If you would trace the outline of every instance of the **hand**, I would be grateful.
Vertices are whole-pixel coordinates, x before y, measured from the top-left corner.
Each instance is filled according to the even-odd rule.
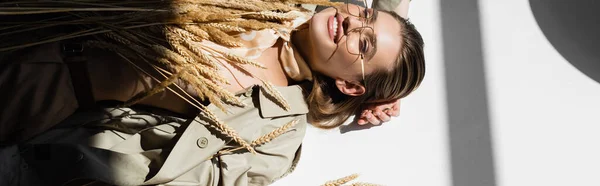
[[[400,99],[393,101],[375,104],[369,105],[365,107],[361,113],[360,117],[357,121],[357,124],[364,125],[370,123],[374,125],[379,125],[390,120],[392,116],[399,116],[400,110]]]

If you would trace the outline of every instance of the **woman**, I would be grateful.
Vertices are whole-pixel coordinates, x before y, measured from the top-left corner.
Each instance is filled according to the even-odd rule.
[[[384,103],[396,100],[409,94],[420,84],[424,73],[422,46],[422,39],[410,23],[393,13],[366,9],[351,4],[321,11],[291,34],[280,31],[278,38],[269,48],[262,49],[256,60],[268,68],[247,68],[256,77],[271,81],[289,104],[290,108],[284,110],[264,89],[252,85],[262,83],[254,78],[244,78],[244,72],[235,71],[224,62],[220,68],[222,74],[234,84],[221,84],[229,91],[237,93],[245,107],[228,107],[222,112],[212,103],[207,109],[215,115],[202,112],[197,118],[187,120],[158,114],[157,110],[121,108],[105,108],[103,115],[98,112],[79,112],[69,117],[56,127],[18,147],[11,147],[13,151],[18,149],[21,157],[14,156],[21,181],[41,179],[54,184],[78,184],[96,181],[120,185],[156,184],[227,185],[266,185],[292,171],[300,155],[300,146],[307,120],[317,127],[330,128],[338,126],[350,116],[358,112],[365,103]],[[93,51],[86,54],[92,93],[95,100],[110,100],[125,101],[145,90],[144,86],[151,78],[137,78],[136,70],[147,72],[151,67],[129,66],[116,56],[100,51]],[[184,87],[183,91],[171,91],[149,97],[138,103],[183,114],[193,113],[195,109],[172,94],[179,93],[195,96],[199,93]],[[217,50],[230,50],[224,47],[213,45]],[[228,126],[219,125],[218,119],[225,122]],[[113,75],[113,79],[106,79],[106,73]],[[307,85],[305,79],[313,83]]]

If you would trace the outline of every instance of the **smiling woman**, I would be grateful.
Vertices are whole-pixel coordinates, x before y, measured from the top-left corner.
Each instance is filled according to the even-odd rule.
[[[331,128],[339,126],[366,103],[381,103],[399,99],[406,96],[419,86],[424,74],[423,42],[420,35],[411,23],[392,12],[367,9],[354,5],[343,5],[336,8],[328,8],[314,15],[310,21],[307,29],[297,31],[293,38],[300,54],[306,58],[314,74],[313,91],[308,98],[309,105],[313,111],[309,113],[314,125],[324,128]],[[333,30],[332,24],[338,22],[337,30]]]
[[[41,181],[54,185],[82,184],[91,182],[121,185],[160,184],[183,185],[267,185],[293,171],[300,155],[303,135],[308,124],[323,128],[334,128],[368,105],[385,103],[405,97],[418,87],[424,75],[423,41],[413,25],[393,12],[380,11],[346,4],[332,4],[326,1],[309,1],[318,4],[335,5],[316,14],[294,5],[295,1],[270,2],[254,1],[174,1],[167,5],[155,2],[87,1],[83,3],[9,1],[1,4],[0,13],[18,17],[26,13],[45,16],[44,21],[16,22],[0,28],[7,31],[2,36],[18,33],[14,40],[27,39],[27,31],[57,26],[58,35],[44,35],[32,43],[3,43],[0,51],[11,51],[1,63],[7,68],[0,69],[0,86],[10,94],[2,98],[0,139],[6,145],[0,154],[8,156],[11,163],[3,164],[0,183],[5,180],[11,185],[27,180]],[[10,172],[19,172],[19,179],[10,177]]]

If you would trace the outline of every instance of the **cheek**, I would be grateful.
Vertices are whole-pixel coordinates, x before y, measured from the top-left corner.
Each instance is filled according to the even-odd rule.
[[[350,40],[346,43],[344,43],[345,45],[344,49],[345,47],[347,50],[346,52],[350,54],[359,54],[359,42],[354,40]]]
[[[359,56],[357,51],[358,47],[358,43],[352,42],[348,42],[347,44],[345,40],[341,42],[340,42],[335,52],[336,52],[334,56],[337,59],[335,60],[340,62],[340,64],[345,64],[345,66],[347,66],[355,64],[356,62],[360,62],[360,56]]]

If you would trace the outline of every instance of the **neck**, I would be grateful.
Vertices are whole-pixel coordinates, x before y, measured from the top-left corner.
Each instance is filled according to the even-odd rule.
[[[309,59],[312,52],[310,49],[310,41],[308,36],[309,32],[308,33],[309,29],[307,27],[306,29],[302,29],[294,31],[291,36],[291,40],[295,47],[297,52],[301,55],[303,59],[304,59],[308,62]]]

